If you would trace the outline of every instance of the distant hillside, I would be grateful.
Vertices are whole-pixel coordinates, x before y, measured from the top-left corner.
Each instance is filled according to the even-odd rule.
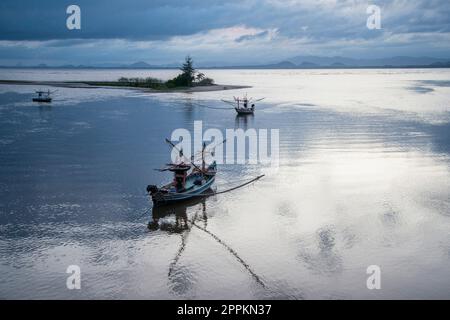
[[[307,61],[305,61],[298,65],[298,67],[303,68],[315,68],[319,67],[319,65],[315,63]]]
[[[297,68],[297,66],[293,63],[289,61],[284,61],[277,63],[273,64],[263,65],[259,66],[262,68],[273,69],[282,69]]]
[[[313,63],[319,66],[336,66],[343,65],[351,67],[372,67],[393,66],[397,67],[406,66],[420,66],[431,65],[435,63],[447,63],[450,59],[445,59],[426,57],[415,57],[401,56],[378,59],[356,59],[337,56],[333,57],[305,56],[297,56],[286,60],[300,66],[304,63]]]
[[[380,59],[355,59],[343,57],[327,57],[305,56],[298,56],[282,62],[263,65],[227,67],[230,68],[272,69],[319,69],[362,68],[446,68],[450,67],[450,59],[444,59],[424,57],[415,58],[413,57],[395,57]]]
[[[159,66],[157,66],[151,65],[145,62],[141,61],[140,62],[136,62],[128,65],[124,65],[121,67],[128,68],[134,68],[139,69],[154,68]]]
[[[379,59],[357,59],[337,56],[333,57],[307,56],[297,56],[289,59],[268,64],[250,65],[242,65],[226,66],[218,64],[213,66],[209,65],[200,65],[199,68],[206,69],[300,69],[315,69],[326,68],[330,69],[351,68],[450,68],[450,58],[442,59],[443,58],[398,56]],[[106,63],[94,65],[74,65],[50,66],[43,64],[32,66],[16,65],[18,66],[0,66],[0,68],[94,68],[109,68],[132,69],[178,69],[178,64],[153,65],[143,61],[139,61],[131,64],[122,64]]]

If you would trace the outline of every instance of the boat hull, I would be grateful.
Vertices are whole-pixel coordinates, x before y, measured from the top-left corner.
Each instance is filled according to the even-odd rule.
[[[252,108],[235,108],[236,112],[239,114],[252,114],[254,113],[254,109]]]
[[[174,203],[184,201],[195,198],[200,196],[211,187],[215,180],[215,176],[212,176],[207,180],[200,186],[196,186],[191,190],[183,192],[168,192],[166,193],[159,191],[155,193],[151,194],[154,205],[162,205]]]
[[[50,98],[33,98],[32,101],[34,102],[38,102],[49,103],[53,100]]]
[[[215,180],[216,168],[216,162],[214,161],[204,172],[196,171],[193,172],[186,177],[183,190],[177,190],[174,182],[170,183],[160,188],[151,184],[147,187],[147,191],[151,195],[154,205],[164,205],[196,198],[201,197],[203,193],[211,187]]]

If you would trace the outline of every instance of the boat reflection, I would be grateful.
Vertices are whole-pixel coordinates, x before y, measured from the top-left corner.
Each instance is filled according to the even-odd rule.
[[[207,196],[192,199],[179,203],[158,206],[154,206],[152,210],[152,220],[148,225],[149,230],[154,231],[159,230],[182,235],[180,245],[176,253],[169,266],[168,275],[170,286],[176,295],[182,295],[187,293],[193,287],[196,280],[193,272],[186,267],[178,264],[188,242],[188,237],[194,225],[200,227],[195,223],[202,222],[203,228],[206,228],[207,224],[206,201]],[[198,206],[193,215],[188,216],[188,211]],[[168,218],[175,216],[175,221]],[[210,188],[207,192],[212,191]]]
[[[237,114],[235,118],[235,129],[241,128],[242,129],[247,130],[249,123],[253,128],[254,120],[254,115],[252,114]]]
[[[152,231],[159,230],[166,231],[172,233],[181,233],[190,229],[189,223],[195,222],[198,218],[198,210],[195,214],[192,219],[188,220],[188,209],[201,204],[201,215],[205,228],[207,223],[206,204],[206,199],[209,196],[199,197],[179,203],[157,206],[152,207],[152,221],[149,222],[148,229]],[[173,215],[175,216],[175,221],[173,222],[163,219]],[[212,189],[208,189],[204,193],[213,193]]]
[[[265,285],[260,276],[258,276],[246,262],[239,256],[237,252],[218,236],[207,229],[208,220],[206,206],[206,199],[210,196],[204,196],[177,204],[154,206],[152,210],[152,221],[149,222],[148,227],[151,231],[159,230],[171,233],[176,233],[181,235],[181,243],[173,259],[170,264],[168,273],[169,281],[173,282],[172,288],[180,294],[186,291],[191,284],[187,280],[193,275],[183,268],[177,267],[180,258],[186,247],[188,237],[193,228],[197,229],[209,235],[211,239],[224,247],[249,273],[259,285],[265,288]],[[188,216],[188,208],[198,207],[191,216]],[[175,221],[167,219],[175,214]],[[178,268],[178,276],[174,273]],[[180,277],[185,280],[180,282]]]
[[[47,120],[47,121],[51,119],[52,115],[51,116],[51,112],[53,108],[51,104],[43,105],[40,104],[38,107],[39,112],[39,116],[41,120]]]

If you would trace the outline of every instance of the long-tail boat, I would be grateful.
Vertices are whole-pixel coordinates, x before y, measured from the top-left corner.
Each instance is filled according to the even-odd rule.
[[[214,182],[217,170],[217,166],[215,160],[207,166],[205,161],[206,145],[207,144],[203,143],[201,154],[201,158],[202,162],[201,166],[195,164],[193,160],[190,160],[183,156],[183,149],[178,149],[170,140],[166,139],[166,142],[179,151],[179,161],[167,164],[165,168],[156,169],[160,171],[169,171],[173,173],[174,177],[173,181],[166,185],[159,187],[155,185],[147,185],[147,192],[151,195],[154,205],[162,205],[185,200],[197,197],[209,189]]]
[[[33,98],[32,99],[33,102],[50,103],[52,100],[51,94],[55,92],[50,92],[50,90],[44,91],[39,90],[37,91],[36,92],[37,96]]]
[[[238,97],[233,97],[235,101],[223,100],[222,101],[228,104],[232,105],[238,114],[239,115],[253,114],[255,110],[255,104],[254,102],[263,100],[264,98],[253,100],[253,98],[248,98],[246,93],[242,98]]]

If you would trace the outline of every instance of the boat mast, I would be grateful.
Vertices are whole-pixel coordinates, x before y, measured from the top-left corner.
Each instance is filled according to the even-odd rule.
[[[174,173],[174,178],[173,183],[177,190],[177,191],[181,191],[184,190],[186,183],[187,172],[190,168],[190,165],[186,165],[182,159],[184,157],[182,148],[180,148],[179,153],[179,155],[180,163],[175,163],[172,168],[168,169]]]
[[[207,143],[203,142],[202,149],[202,172],[205,172],[206,171],[206,167],[205,163],[204,154],[206,152],[204,152],[206,148],[206,144]]]
[[[183,157],[192,165],[197,169],[200,170],[200,169],[193,161],[186,158],[182,153],[181,151],[182,158]],[[166,138],[166,140],[165,138],[166,143],[170,144],[173,148],[179,152],[180,152],[180,149],[177,148],[175,144],[173,144],[170,140]]]

